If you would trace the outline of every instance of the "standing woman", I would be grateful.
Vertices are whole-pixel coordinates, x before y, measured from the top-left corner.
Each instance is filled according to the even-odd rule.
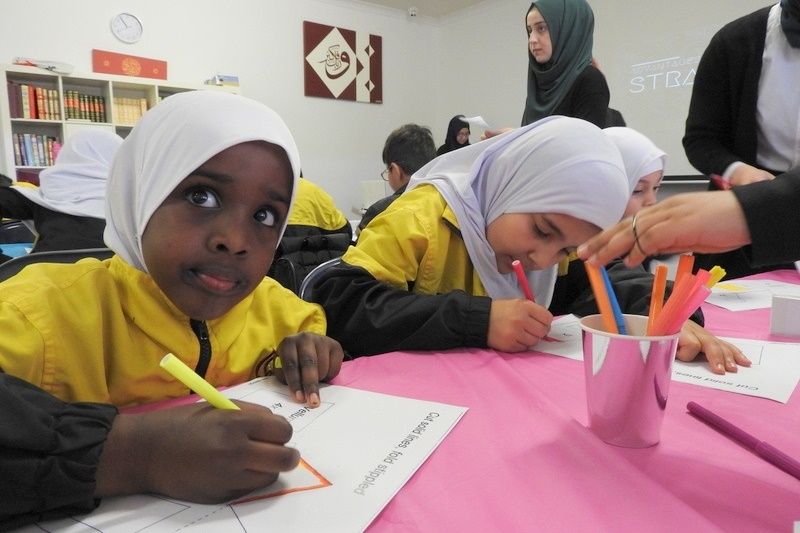
[[[538,0],[531,4],[526,16],[529,59],[527,97],[522,122],[522,126],[551,115],[563,115],[584,119],[602,128],[606,126],[610,93],[604,76],[592,63],[594,16],[591,8],[585,0]]]
[[[464,115],[456,115],[450,120],[445,141],[437,150],[436,155],[438,156],[443,154],[469,145],[470,127],[468,123],[463,120]]]

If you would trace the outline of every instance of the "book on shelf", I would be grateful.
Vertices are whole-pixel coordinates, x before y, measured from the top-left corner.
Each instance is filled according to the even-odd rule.
[[[20,137],[18,133],[13,133],[12,138],[15,163],[16,166],[23,166],[22,153],[20,147]]]
[[[45,145],[45,141],[42,135],[35,135],[34,139],[35,138],[37,145],[39,157],[39,161],[38,166],[47,166],[51,164],[48,157],[48,152]]]
[[[58,91],[55,89],[48,89],[47,94],[47,100],[50,117],[54,120],[60,120],[61,118],[59,106],[58,95]]]
[[[34,90],[36,106],[35,111],[33,114],[33,118],[42,119],[49,119],[49,116],[46,111],[44,96],[44,89],[40,87],[34,86],[33,89]]]
[[[79,119],[86,120],[93,122],[107,122],[105,107],[105,97],[81,93],[75,90],[68,90],[64,92],[65,116],[67,120]]]
[[[143,115],[147,110],[147,98],[136,98],[114,97],[114,112],[115,122],[122,125],[134,125]]]
[[[21,118],[20,90],[19,85],[10,80],[7,83],[7,90],[9,101],[10,118]]]
[[[27,119],[32,118],[31,113],[31,108],[30,101],[31,103],[30,88],[28,85],[22,84],[24,85],[20,85],[20,98],[21,104],[22,114],[21,118],[25,118]]]
[[[36,119],[47,120],[60,120],[57,89],[47,89],[49,88],[7,81],[7,88],[9,103],[10,118]]]
[[[36,166],[31,135],[30,133],[24,133],[23,136],[25,151],[27,155],[26,160],[26,166]]]
[[[40,134],[24,133],[14,133],[12,137],[14,142],[15,165],[20,166],[49,166],[53,165],[61,146],[60,142],[58,138]]]

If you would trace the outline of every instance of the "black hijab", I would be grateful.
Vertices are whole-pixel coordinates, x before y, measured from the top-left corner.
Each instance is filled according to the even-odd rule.
[[[437,156],[469,145],[469,139],[464,144],[460,144],[457,139],[458,132],[464,128],[469,128],[469,124],[463,121],[464,115],[456,115],[450,120],[446,137],[444,144],[437,149]]]

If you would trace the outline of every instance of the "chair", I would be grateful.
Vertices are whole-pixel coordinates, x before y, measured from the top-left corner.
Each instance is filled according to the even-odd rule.
[[[13,258],[1,264],[0,265],[0,282],[4,281],[17,273],[30,264],[43,262],[56,263],[72,263],[86,257],[94,257],[98,259],[106,259],[114,255],[114,252],[108,248],[90,248],[88,249],[56,250],[33,253],[18,257]]]
[[[310,271],[302,282],[298,294],[300,298],[306,301],[311,301],[310,298],[313,291],[313,286],[325,271],[340,264],[341,262],[341,257],[336,257],[320,264]]]
[[[0,244],[29,243],[35,242],[36,236],[25,223],[19,220],[8,220],[0,223]]]

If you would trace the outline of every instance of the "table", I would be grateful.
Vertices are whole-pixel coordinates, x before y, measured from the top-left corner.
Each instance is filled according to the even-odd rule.
[[[507,354],[490,350],[470,349],[444,352],[392,353],[346,361],[333,384],[469,407],[467,414],[368,528],[368,532],[498,532],[563,531],[619,532],[638,531],[736,532],[791,531],[800,520],[800,482],[687,413],[685,404],[694,400],[796,458],[800,458],[800,394],[796,390],[787,404],[675,382],[671,385],[660,444],[646,449],[621,448],[603,443],[587,429],[583,368],[580,362],[538,352]],[[703,304],[708,330],[723,336],[786,341],[769,335],[769,309],[735,312]],[[751,276],[800,283],[800,274],[791,270]]]

